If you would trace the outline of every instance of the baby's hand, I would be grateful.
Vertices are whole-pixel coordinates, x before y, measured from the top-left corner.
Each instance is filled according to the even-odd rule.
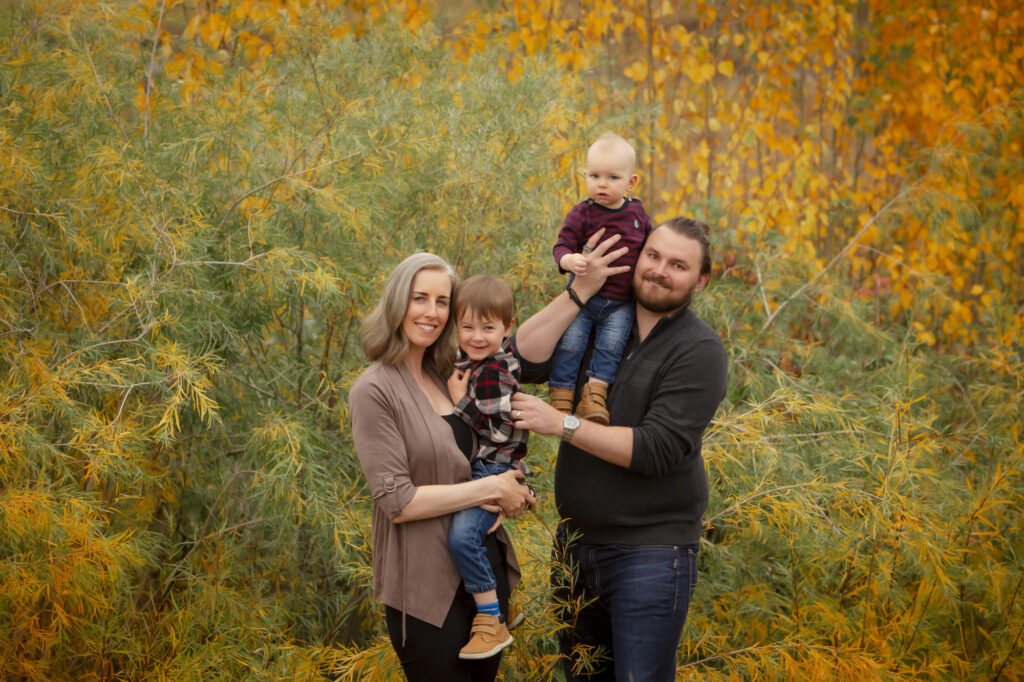
[[[587,270],[587,260],[583,254],[566,254],[561,260],[559,264],[563,270],[579,275],[585,275]]]
[[[468,392],[469,372],[456,369],[447,381],[447,385],[450,397],[453,402],[457,404]]]

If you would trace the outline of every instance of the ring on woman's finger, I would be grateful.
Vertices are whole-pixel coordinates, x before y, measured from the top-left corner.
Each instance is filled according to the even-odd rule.
[[[582,254],[587,254],[593,251],[593,248],[588,245],[585,245],[582,249]]]
[[[521,410],[516,410],[514,414],[516,420],[518,420],[521,418],[521,414],[522,414]]]

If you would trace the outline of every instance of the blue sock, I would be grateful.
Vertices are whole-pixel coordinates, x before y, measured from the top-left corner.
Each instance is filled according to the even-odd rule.
[[[484,613],[495,616],[500,616],[500,606],[498,601],[494,601],[486,604],[476,604],[476,606],[478,613]]]

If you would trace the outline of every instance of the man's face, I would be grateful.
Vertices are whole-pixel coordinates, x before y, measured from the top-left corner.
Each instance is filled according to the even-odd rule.
[[[634,272],[633,285],[637,301],[641,307],[655,313],[669,313],[679,309],[688,303],[694,294],[706,285],[709,276],[700,274],[700,267],[703,254],[699,242],[675,232],[667,227],[659,227],[651,232],[641,252]]]

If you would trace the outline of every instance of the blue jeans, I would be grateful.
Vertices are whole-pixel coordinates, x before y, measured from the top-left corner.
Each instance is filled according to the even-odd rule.
[[[634,303],[607,299],[600,296],[592,296],[562,336],[552,356],[552,367],[549,383],[549,387],[575,389],[580,366],[588,343],[592,328],[596,327],[595,345],[586,375],[610,384],[614,381],[619,362],[633,325],[635,310]]]
[[[662,682],[674,679],[677,652],[690,601],[697,582],[697,545],[648,545],[644,546],[573,544],[565,548],[565,528],[560,524],[556,537],[552,575],[554,597],[561,610],[561,619],[570,626],[561,631],[560,644],[566,681]],[[586,650],[600,657],[589,673],[572,671],[582,646],[599,648]]]
[[[450,552],[463,581],[466,591],[472,594],[485,592],[496,589],[496,579],[484,549],[483,543],[488,531],[497,519],[497,513],[489,512],[479,507],[474,507],[454,513],[450,524],[448,542]],[[473,480],[492,475],[498,475],[513,468],[511,464],[496,463],[478,459],[471,463]]]

